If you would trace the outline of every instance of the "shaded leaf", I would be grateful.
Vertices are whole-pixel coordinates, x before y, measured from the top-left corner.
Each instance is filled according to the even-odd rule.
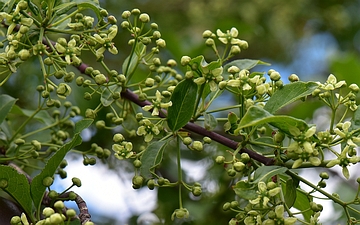
[[[75,0],[73,1],[77,3],[78,11],[81,11],[89,9],[93,11],[96,15],[99,20],[103,19],[102,18],[101,13],[100,15],[100,11],[99,2],[96,0],[88,0],[85,2],[82,0]]]
[[[254,180],[250,182],[252,183],[256,183],[261,182],[261,181],[266,183],[270,178],[276,175],[285,173],[288,169],[286,167],[276,166],[262,166],[255,170],[254,176]]]
[[[257,185],[255,184],[244,181],[239,181],[233,187],[233,189],[238,197],[245,199],[250,200],[257,198],[258,194],[257,193]]]
[[[39,111],[33,118],[45,124],[46,125],[50,125],[54,123],[55,121],[54,119],[47,111],[43,110],[41,111]],[[18,115],[29,117],[33,115],[36,111],[34,110],[23,109],[16,105],[12,108],[11,113]]]
[[[354,113],[351,120],[351,126],[350,131],[353,130],[359,129],[360,127],[360,107],[358,107],[356,111]]]
[[[165,140],[163,141],[152,142],[145,150],[141,158],[141,162],[142,162],[140,170],[141,175],[145,178],[148,179],[152,177],[152,173],[154,172],[156,167],[161,163],[163,155],[164,150],[169,142]]]
[[[7,187],[1,189],[3,190],[9,194],[24,210],[27,215],[31,215],[32,214],[31,209],[32,211],[32,200],[30,194],[30,187],[29,183],[27,179],[24,174],[19,174],[15,169],[9,166],[1,165],[0,166],[0,186],[5,186]]]
[[[289,178],[284,182],[282,182],[282,189],[284,193],[285,198],[285,202],[288,207],[291,208],[294,204],[296,200],[297,194],[297,186],[298,186],[297,182],[293,182],[295,181],[291,178]]]
[[[146,52],[146,47],[145,45],[141,43],[137,43],[137,45],[134,53],[133,54],[128,56],[124,61],[122,65],[122,71],[126,77],[132,74],[135,70],[141,58]]]
[[[263,65],[270,66],[271,64],[260,60],[248,59],[240,59],[232,61],[231,62],[225,65],[225,70],[226,72],[228,68],[232,66],[236,66],[241,70],[245,69],[248,70],[252,69],[253,68],[258,65]]]
[[[14,98],[8,95],[2,94],[4,95],[0,95],[0,125],[3,122],[6,117],[13,107],[17,99]]]
[[[268,146],[262,145],[251,144],[250,147],[255,151],[259,153],[264,155],[269,154],[273,154],[274,152],[274,148]],[[254,140],[257,142],[270,144],[274,144],[273,138],[269,137],[261,137]]]
[[[41,202],[46,190],[46,186],[43,185],[44,178],[49,177],[53,177],[57,169],[64,158],[69,151],[80,144],[81,144],[82,140],[80,136],[80,132],[84,129],[91,125],[93,119],[84,119],[79,121],[75,125],[75,133],[72,140],[64,145],[49,159],[44,168],[37,176],[35,176],[30,186],[31,195],[36,209],[39,209]]]
[[[289,129],[289,127],[297,127],[301,130],[308,128],[308,126],[306,122],[300,119],[295,118],[290,116],[280,115],[273,115],[271,114],[267,111],[260,107],[256,106],[251,106],[248,110],[244,116],[241,120],[236,131],[234,132],[238,132],[241,129],[252,126],[255,126],[267,123],[277,128],[287,134],[290,134]]]
[[[121,86],[116,85],[112,85],[112,86],[105,88],[104,89],[101,95],[101,99],[100,99],[102,104],[106,107],[111,105],[115,100],[113,97],[113,93],[116,92],[121,92],[122,88]]]
[[[204,115],[204,127],[208,130],[214,130],[217,126],[217,121],[215,117],[211,114],[209,114],[205,112],[204,111],[203,117]]]
[[[305,221],[309,222],[313,212],[312,210],[308,210],[310,207],[310,203],[312,200],[312,198],[303,191],[301,189],[297,189],[296,192],[296,200],[293,206],[295,208],[301,211],[302,211],[302,215],[304,216]]]
[[[189,122],[193,114],[195,109],[195,105],[197,90],[197,85],[191,80],[182,80],[176,87],[171,97],[172,106],[168,108],[168,125],[170,129],[174,132],[178,130]]]
[[[314,82],[303,82],[300,81],[292,83],[283,86],[281,89],[276,91],[270,98],[266,104],[264,108],[267,111],[271,113],[275,113],[277,111],[281,108],[303,97],[310,95],[318,86],[319,85]]]

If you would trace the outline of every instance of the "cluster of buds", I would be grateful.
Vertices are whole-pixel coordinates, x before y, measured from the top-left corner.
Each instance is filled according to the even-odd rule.
[[[241,153],[240,158],[233,157],[232,160],[227,162],[224,156],[217,156],[215,160],[215,161],[217,164],[221,164],[227,167],[227,174],[232,177],[233,177],[238,174],[243,174],[252,169],[252,167],[250,161],[250,156],[246,153]]]

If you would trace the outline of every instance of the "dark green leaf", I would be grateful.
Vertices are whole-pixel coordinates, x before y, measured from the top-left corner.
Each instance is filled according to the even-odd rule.
[[[59,16],[64,14],[68,12],[68,11],[74,7],[75,7],[78,5],[74,2],[66,2],[68,3],[63,3],[59,5],[58,5],[55,7],[53,9],[56,15],[60,15]]]
[[[100,13],[100,9],[101,9],[99,6],[99,2],[96,0],[91,0],[93,1],[87,0],[89,1],[85,2],[82,0],[74,0],[74,2],[77,2],[78,10],[81,11],[89,9],[93,11],[97,16],[97,17],[99,20],[103,18],[102,17]]]
[[[109,106],[115,101],[113,97],[113,93],[116,92],[121,92],[122,88],[122,87],[117,85],[113,85],[104,89],[101,95],[101,102],[105,107]]]
[[[245,181],[238,181],[234,187],[233,185],[233,188],[237,196],[244,199],[251,200],[257,198],[258,194],[257,193],[257,185],[252,183],[249,183]]]
[[[302,130],[307,128],[308,126],[306,122],[302,120],[290,116],[280,115],[273,115],[271,114],[267,111],[260,107],[256,106],[251,106],[248,110],[244,116],[241,120],[236,131],[234,132],[238,132],[241,129],[252,126],[255,126],[267,123],[277,128],[287,134],[290,134],[289,129],[290,125],[291,126],[297,127]]]
[[[55,121],[53,117],[46,111],[42,110],[43,111],[39,111],[33,118],[45,124],[46,125],[50,125],[54,123]],[[34,110],[23,109],[16,105],[12,108],[11,113],[18,115],[29,117],[33,115],[36,111]]]
[[[182,80],[176,87],[171,97],[172,105],[168,110],[168,125],[170,129],[174,132],[181,128],[189,122],[193,114],[195,109],[195,105],[197,90],[197,85],[191,80]]]
[[[271,96],[269,100],[266,104],[264,108],[266,110],[271,113],[275,113],[277,111],[281,108],[303,97],[310,95],[318,86],[319,85],[314,82],[304,82],[298,81],[300,82],[296,82],[285,85],[279,90],[278,90]]]
[[[8,95],[2,94],[4,95],[0,95],[0,124],[2,123],[7,116],[10,111],[14,105],[17,100],[17,99],[14,98]]]
[[[203,117],[204,115],[204,127],[208,130],[214,130],[217,126],[217,121],[215,117],[211,114],[209,114],[205,112],[204,111]]]
[[[274,148],[267,146],[259,144],[252,144],[250,145],[253,150],[259,153],[264,155],[269,154],[273,154],[274,152]],[[255,140],[256,142],[270,144],[274,144],[273,138],[269,137],[260,137]]]
[[[84,129],[91,125],[93,121],[92,119],[85,119],[78,121],[75,125],[75,133],[72,140],[59,149],[48,161],[43,170],[36,176],[34,178],[30,186],[31,194],[36,209],[39,209],[42,199],[45,193],[46,188],[43,184],[44,178],[49,177],[53,177],[57,169],[64,158],[69,151],[80,144],[81,144],[82,140],[80,136],[80,132]]]
[[[238,59],[240,60],[235,60],[225,65],[225,70],[226,72],[228,68],[232,66],[236,66],[241,70],[245,69],[248,70],[252,69],[253,68],[258,65],[263,65],[270,66],[271,64],[264,62],[260,60],[246,59]]]
[[[165,140],[163,141],[152,142],[145,150],[145,151],[142,156],[141,159],[142,164],[141,165],[140,172],[143,177],[147,179],[152,177],[152,174],[157,166],[161,163],[163,155],[164,150],[169,142]]]
[[[360,128],[360,107],[358,107],[356,111],[355,111],[351,120],[351,130],[355,130]]]
[[[24,210],[27,215],[32,215],[32,200],[30,194],[30,186],[28,181],[24,175],[23,174],[19,174],[15,169],[9,166],[1,165],[0,166],[0,186],[6,186],[6,187],[2,189],[10,195],[13,199],[17,201],[17,202]]]

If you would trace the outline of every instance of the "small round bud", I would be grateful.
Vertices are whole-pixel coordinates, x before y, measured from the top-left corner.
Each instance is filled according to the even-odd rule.
[[[210,38],[211,37],[213,33],[209,30],[205,30],[202,35],[204,39],[205,38]]]
[[[54,209],[53,209],[49,207],[45,207],[42,212],[43,214],[46,218],[51,216],[51,215],[55,213]]]
[[[319,174],[320,178],[325,179],[329,179],[329,176],[327,172],[323,172]]]
[[[216,163],[219,164],[223,164],[225,161],[225,157],[223,156],[217,156],[215,160]]]
[[[230,202],[226,202],[225,204],[224,202],[223,209],[225,211],[230,210],[231,206],[231,203]]]
[[[81,180],[79,178],[73,177],[72,180],[73,185],[78,186],[76,187],[81,187],[82,183],[81,185]]]
[[[150,21],[150,17],[147,13],[143,13],[139,16],[139,20],[144,23],[148,23]]]
[[[100,120],[95,123],[97,124],[95,124],[97,129],[104,129],[106,126],[105,122],[106,121]]]
[[[164,39],[159,38],[159,39],[156,40],[156,45],[162,48],[165,48],[166,47],[166,43]]]
[[[232,201],[230,204],[231,208],[235,208],[235,207],[239,206],[239,202],[237,201]]]
[[[270,78],[272,81],[276,81],[280,80],[281,77],[279,73],[275,71],[270,74]]]
[[[240,47],[237,45],[233,45],[232,47],[231,45],[230,54],[232,55],[236,55],[240,53],[241,51]]]
[[[131,13],[132,14],[136,16],[140,14],[142,12],[138,9],[136,8],[132,10]]]
[[[242,162],[236,162],[233,164],[233,168],[238,172],[240,172],[245,168],[245,164]]]
[[[227,174],[231,177],[235,176],[236,175],[236,171],[233,169],[228,169],[227,172]]]
[[[135,159],[137,160],[134,160],[133,164],[135,167],[136,168],[140,168],[142,164],[140,160],[139,159]]]
[[[232,74],[235,74],[240,72],[240,69],[236,66],[232,66],[228,68],[228,72]]]
[[[54,207],[59,210],[62,210],[65,206],[63,201],[57,201],[54,203]]]
[[[17,145],[23,145],[25,142],[25,140],[20,138],[17,139],[13,142]]]
[[[249,157],[248,153],[242,153],[240,156],[242,162],[247,163],[250,159],[250,155]]]
[[[277,143],[281,143],[285,138],[285,134],[283,132],[279,131],[277,131],[273,137],[274,142]]]
[[[22,224],[21,222],[21,218],[18,216],[13,216],[11,219],[10,223],[11,225],[15,225]]]
[[[131,12],[126,10],[126,12],[125,10],[122,14],[122,18],[124,19],[128,19],[131,15]]]
[[[323,180],[319,182],[318,185],[320,188],[325,188],[326,186],[326,182]]]
[[[147,183],[148,188],[151,190],[153,190],[155,186],[155,183],[153,179],[150,179]]]
[[[192,143],[192,139],[190,137],[186,137],[183,139],[183,143],[186,145],[190,145]]]
[[[73,209],[67,209],[66,212],[66,216],[69,218],[75,217],[76,215],[76,211]]]
[[[61,214],[57,213],[55,213],[51,215],[50,218],[51,224],[59,224],[63,223],[64,220]]]
[[[290,82],[295,82],[300,80],[299,77],[295,74],[291,74],[288,78]]]
[[[133,188],[136,189],[140,188],[142,185],[144,181],[144,178],[142,176],[136,175],[135,175],[132,180]]]
[[[107,79],[105,75],[103,74],[99,74],[94,77],[95,82],[99,85],[101,85],[107,82]]]
[[[26,59],[30,58],[30,53],[27,49],[24,49],[20,50],[18,54],[19,58],[23,61],[28,60]]]
[[[192,149],[196,150],[197,151],[202,151],[203,150],[203,146],[202,142],[198,141],[194,141],[192,145]]]
[[[194,196],[200,196],[202,194],[202,190],[201,187],[197,186],[195,186],[192,188],[192,192]]]
[[[208,137],[203,137],[203,139],[204,143],[209,144],[211,143],[212,139]]]
[[[353,92],[358,93],[360,89],[359,88],[357,84],[351,84],[349,87],[349,89]]]
[[[52,177],[46,177],[42,180],[44,181],[42,182],[44,186],[49,187],[53,184],[53,180],[54,181]]]
[[[214,45],[215,45],[215,43],[214,39],[210,38],[208,38],[207,40],[206,38],[205,44],[210,47]]]
[[[181,65],[184,66],[188,65],[191,60],[192,59],[188,56],[183,56],[181,59]]]

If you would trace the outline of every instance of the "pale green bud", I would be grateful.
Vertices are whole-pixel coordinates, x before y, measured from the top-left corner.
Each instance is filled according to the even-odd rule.
[[[192,147],[194,150],[198,151],[202,151],[203,150],[203,146],[202,142],[198,141],[194,141]]]
[[[183,56],[181,59],[181,65],[184,66],[188,65],[191,60],[192,59],[188,56]]]
[[[107,82],[107,79],[105,75],[103,74],[99,74],[94,77],[95,82],[99,85],[101,85]]]
[[[147,13],[143,13],[139,16],[139,20],[144,23],[148,23],[150,21],[150,17]]]

